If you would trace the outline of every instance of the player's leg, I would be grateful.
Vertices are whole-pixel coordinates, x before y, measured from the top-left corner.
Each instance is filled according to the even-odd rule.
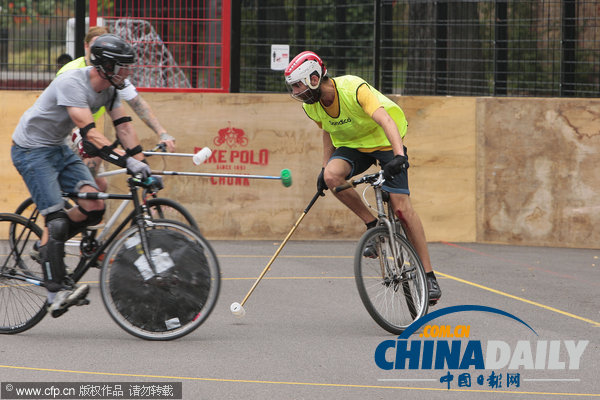
[[[338,200],[339,200],[358,216],[367,225],[376,219],[366,206],[358,193],[354,189],[350,189],[337,193],[332,189],[345,183],[347,179],[363,172],[373,164],[374,159],[354,149],[339,147],[333,154],[324,170],[324,178],[327,185]]]
[[[403,170],[384,183],[383,189],[390,193],[390,200],[395,213],[401,222],[408,239],[415,249],[420,258],[427,276],[430,304],[435,304],[441,296],[441,291],[433,270],[424,229],[420,218],[414,209],[411,202],[408,181],[408,174],[406,169]],[[393,158],[393,151],[377,152],[376,156],[382,167]],[[406,155],[406,146],[404,149]]]

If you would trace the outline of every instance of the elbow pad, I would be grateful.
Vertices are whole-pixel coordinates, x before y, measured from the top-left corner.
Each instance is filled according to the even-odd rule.
[[[99,149],[95,145],[89,141],[84,139],[83,142],[83,148],[86,153],[94,157],[98,156],[104,160],[116,165],[122,168],[126,168],[126,159],[130,156],[126,155],[120,156],[122,155],[117,154],[111,146],[105,146]]]

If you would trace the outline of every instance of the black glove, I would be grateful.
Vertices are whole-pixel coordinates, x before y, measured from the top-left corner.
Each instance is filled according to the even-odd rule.
[[[324,191],[328,190],[327,184],[326,183],[324,179],[324,168],[322,168],[317,180],[317,189],[318,193],[322,196],[325,196]]]
[[[127,172],[131,175],[141,174],[143,180],[151,175],[151,170],[148,164],[147,164],[132,157],[127,157],[126,162]]]
[[[384,177],[387,181],[393,179],[393,176],[401,172],[401,171],[409,168],[408,157],[405,155],[396,155],[393,159],[386,164],[383,169],[384,171]]]

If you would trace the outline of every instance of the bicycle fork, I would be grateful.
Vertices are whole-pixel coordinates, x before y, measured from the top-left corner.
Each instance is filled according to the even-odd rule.
[[[388,231],[389,241],[388,245],[391,251],[391,259],[398,261],[399,259],[398,248],[396,247],[394,238],[396,233],[396,229],[395,224],[391,222],[389,218],[385,213],[385,206],[382,193],[381,188],[375,188],[375,197],[379,223],[387,228]],[[387,254],[383,250],[380,238],[375,245],[379,247],[380,258],[379,259],[382,278],[385,283],[387,279],[390,279],[390,283],[397,280],[400,271],[392,271],[387,260]],[[393,210],[390,202],[387,203],[388,215],[393,215]]]

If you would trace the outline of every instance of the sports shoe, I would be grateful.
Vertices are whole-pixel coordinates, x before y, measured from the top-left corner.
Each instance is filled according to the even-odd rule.
[[[440,298],[441,298],[442,292],[436,278],[434,277],[427,276],[426,278],[429,295],[429,305],[431,306],[436,305]]]
[[[77,287],[73,290],[62,290],[57,292],[53,302],[48,305],[48,310],[55,319],[68,311],[68,308],[74,305],[82,305],[89,304],[89,300],[85,298],[89,292],[89,285],[84,284]]]
[[[379,257],[378,256],[376,248],[374,243],[370,243],[364,248],[363,252],[363,256],[369,258],[375,259]]]
[[[36,262],[41,264],[41,260],[40,251],[41,244],[40,240],[36,240],[33,245],[31,250],[29,254],[32,259]]]

